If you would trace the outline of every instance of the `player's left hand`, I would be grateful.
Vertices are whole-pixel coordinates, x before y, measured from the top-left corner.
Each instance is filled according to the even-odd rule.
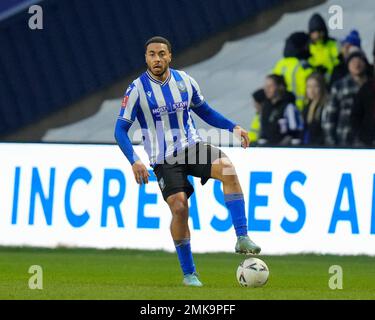
[[[248,136],[248,132],[240,126],[238,125],[234,127],[233,133],[240,139],[241,139],[241,146],[245,149],[250,146],[250,141]]]
[[[147,184],[148,183],[150,174],[149,173],[146,167],[141,160],[136,160],[132,166],[133,173],[136,180],[137,184],[142,185],[143,183]]]

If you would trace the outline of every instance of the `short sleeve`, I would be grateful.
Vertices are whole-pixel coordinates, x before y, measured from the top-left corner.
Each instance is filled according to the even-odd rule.
[[[191,107],[198,107],[204,103],[205,101],[198,84],[190,75],[189,77],[192,88],[192,92]]]
[[[119,120],[120,119],[133,123],[135,119],[139,105],[139,94],[137,89],[134,83],[132,83],[127,89],[125,93],[121,104],[121,108],[119,116]]]

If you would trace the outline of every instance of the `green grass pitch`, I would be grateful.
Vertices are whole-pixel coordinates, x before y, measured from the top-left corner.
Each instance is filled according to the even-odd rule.
[[[182,279],[176,254],[159,251],[68,249],[8,248],[0,246],[0,299],[175,299],[348,299],[375,299],[375,258],[364,256],[298,255],[272,256],[260,256],[270,268],[269,282],[263,288],[243,288],[238,285],[235,275],[238,264],[245,258],[239,255],[227,253],[195,254],[195,262],[204,287],[200,288],[186,288],[181,283]],[[328,271],[331,265],[340,265],[343,270],[343,290],[331,290],[327,284],[331,275]],[[31,290],[28,285],[29,279],[32,275],[28,272],[30,265],[41,265],[43,272],[43,290]]]

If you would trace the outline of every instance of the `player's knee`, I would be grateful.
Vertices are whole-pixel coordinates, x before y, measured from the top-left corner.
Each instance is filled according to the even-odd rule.
[[[186,203],[183,201],[177,201],[174,205],[173,210],[173,214],[180,219],[185,220],[187,220],[189,215],[188,214],[188,206],[186,201]]]
[[[189,215],[188,214],[188,203],[186,198],[182,198],[177,196],[169,199],[170,207],[173,215],[178,218],[181,219],[185,219],[187,220]]]
[[[219,168],[220,174],[219,174],[221,182],[231,183],[235,183],[238,181],[235,169],[233,165],[229,159],[225,158],[220,161]]]

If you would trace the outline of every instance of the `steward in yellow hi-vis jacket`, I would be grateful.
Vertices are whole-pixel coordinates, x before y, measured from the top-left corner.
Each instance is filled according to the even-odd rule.
[[[296,100],[296,105],[300,112],[303,110],[306,90],[306,81],[308,77],[314,70],[307,61],[310,55],[308,47],[309,41],[309,36],[303,32],[295,32],[288,37],[285,44],[284,53],[284,57],[277,62],[272,72],[275,74],[283,76],[287,85],[287,90],[295,94]]]
[[[308,28],[309,29],[310,41],[309,49],[311,55],[308,61],[310,65],[314,67],[318,70],[325,75],[327,82],[329,79],[332,74],[334,67],[339,64],[339,57],[340,51],[338,42],[334,39],[329,37],[328,32],[327,26],[323,18],[317,12],[310,17]]]
[[[258,113],[256,113],[253,118],[251,122],[250,127],[248,134],[249,140],[250,140],[250,144],[253,145],[257,143],[259,137],[260,131],[260,114]]]
[[[263,88],[257,90],[252,93],[253,103],[253,105],[255,109],[255,113],[250,125],[250,129],[248,133],[249,138],[251,146],[255,146],[257,143],[259,137],[261,126],[260,122],[261,124],[260,115],[262,110],[262,106],[266,99],[265,93]]]

